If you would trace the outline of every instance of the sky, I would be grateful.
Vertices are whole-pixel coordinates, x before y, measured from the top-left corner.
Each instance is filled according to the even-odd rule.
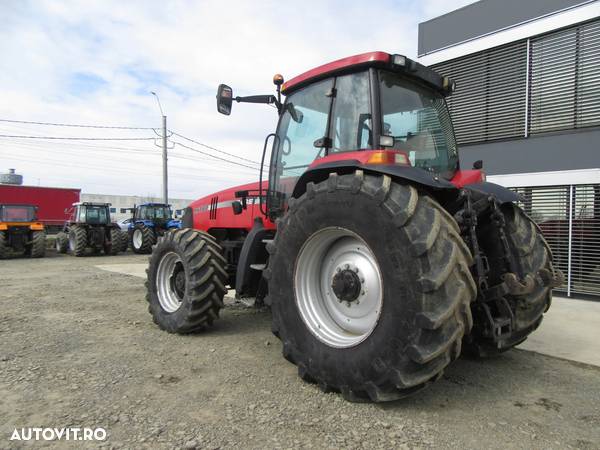
[[[246,1],[44,1],[3,0],[0,50],[0,174],[14,167],[28,185],[78,187],[88,193],[160,196],[162,175],[160,140],[161,112],[152,91],[158,94],[170,130],[178,133],[169,137],[169,197],[195,199],[215,191],[259,179],[255,162],[260,161],[265,136],[274,131],[277,119],[276,110],[266,105],[234,104],[231,117],[216,113],[215,88],[222,82],[233,87],[234,95],[273,94],[272,76],[279,72],[287,79],[326,62],[359,53],[380,50],[416,58],[418,24],[471,3],[475,0],[428,0],[314,1],[288,2],[264,0]],[[6,120],[148,128],[142,130],[46,126],[1,121]],[[77,137],[87,140],[31,139],[2,136]],[[243,164],[232,164],[209,156],[214,155]],[[202,143],[228,154],[201,147]]]

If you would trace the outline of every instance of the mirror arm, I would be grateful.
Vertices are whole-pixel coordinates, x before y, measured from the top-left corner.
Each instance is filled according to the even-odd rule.
[[[238,96],[233,99],[240,104],[242,102],[247,103],[256,103],[269,104],[273,104],[277,107],[278,111],[281,111],[282,103],[273,95],[255,95],[251,96],[246,96],[242,97]]]

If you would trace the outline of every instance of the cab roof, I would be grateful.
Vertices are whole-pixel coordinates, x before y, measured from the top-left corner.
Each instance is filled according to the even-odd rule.
[[[392,71],[404,73],[409,77],[416,78],[446,95],[450,93],[454,87],[452,81],[427,67],[402,55],[397,55],[379,51],[374,51],[343,58],[317,67],[301,74],[284,83],[281,90],[283,94],[287,95],[305,86],[322,79],[347,73],[355,72],[361,69],[372,67],[386,68]]]
[[[75,202],[77,203],[73,203],[72,206],[101,206],[99,207],[111,206],[111,203],[93,202]]]
[[[162,203],[146,202],[148,203],[144,203],[137,205],[140,206],[152,206],[165,207],[169,207],[172,205],[168,204]]]

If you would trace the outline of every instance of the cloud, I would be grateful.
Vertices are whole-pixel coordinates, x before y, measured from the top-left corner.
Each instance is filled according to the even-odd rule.
[[[160,127],[160,114],[150,90],[158,92],[170,128],[205,143],[252,160],[259,160],[264,136],[273,131],[277,119],[274,110],[262,105],[236,105],[230,118],[216,114],[214,95],[219,82],[230,84],[238,95],[273,92],[271,76],[279,71],[288,79],[314,66],[345,56],[378,49],[416,56],[417,23],[464,5],[472,1],[443,2],[439,0],[413,1],[334,2],[220,1],[50,1],[22,2],[14,0],[3,4],[3,38],[0,42],[0,96],[0,118],[73,123],[90,123]],[[145,194],[160,192],[160,156],[154,141],[85,145],[72,142],[47,144],[0,139],[0,170],[15,166],[31,184],[82,186],[85,192]],[[172,197],[194,198],[237,183],[253,181],[258,174],[236,166],[212,162],[204,156],[176,146],[170,164],[170,188]],[[23,134],[108,137],[147,136],[155,133],[18,126],[0,123],[0,134]]]

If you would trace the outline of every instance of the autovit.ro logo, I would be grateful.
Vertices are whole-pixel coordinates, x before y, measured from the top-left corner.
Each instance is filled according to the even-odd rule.
[[[52,428],[48,427],[44,428],[40,427],[29,427],[27,428],[14,429],[10,439],[12,441],[28,441],[33,440],[38,441],[42,440],[47,441],[63,440],[70,441],[104,441],[107,437],[107,433],[105,429],[100,427],[93,428],[83,427],[72,427]]]

